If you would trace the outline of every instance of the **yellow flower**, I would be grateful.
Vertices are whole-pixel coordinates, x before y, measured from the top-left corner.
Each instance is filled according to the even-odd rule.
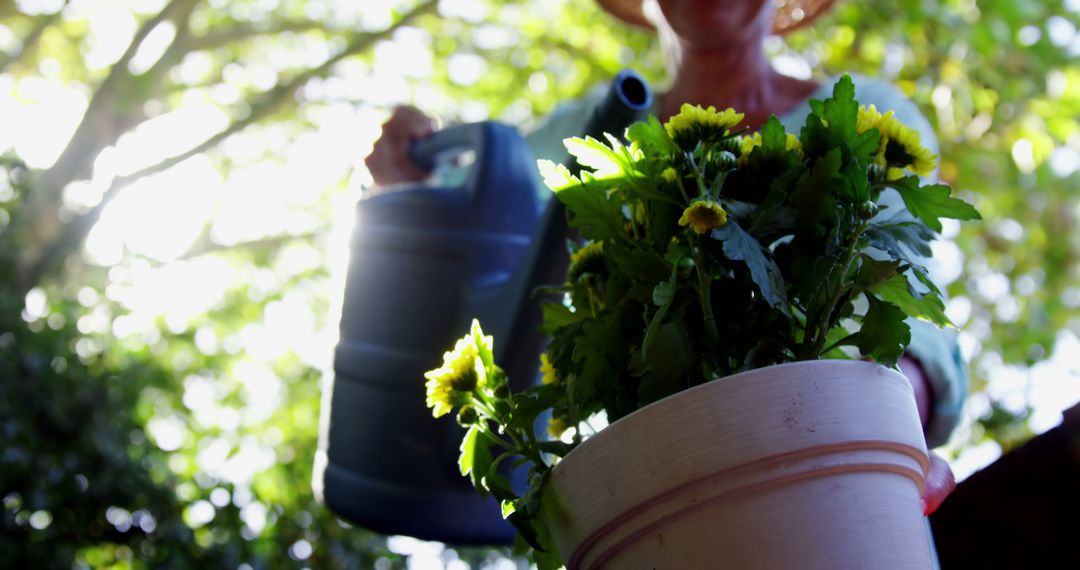
[[[921,145],[919,132],[904,125],[895,119],[884,126],[882,133],[882,149],[878,151],[885,164],[889,167],[890,179],[898,178],[903,176],[903,170],[906,169],[919,176],[928,176],[934,171],[937,156]]]
[[[745,165],[750,155],[754,149],[762,145],[762,137],[760,132],[756,132],[751,135],[742,137],[740,145],[739,165]],[[785,149],[788,151],[796,151],[801,158],[802,152],[801,142],[797,136],[787,132]]]
[[[662,179],[669,183],[673,183],[678,179],[678,175],[675,169],[671,167],[667,167],[661,174]]]
[[[684,211],[678,223],[681,227],[689,225],[693,231],[700,235],[705,233],[710,230],[721,226],[725,224],[727,220],[727,212],[717,203],[707,199],[703,200],[697,200],[690,204]]]
[[[737,113],[731,108],[718,112],[714,106],[704,107],[684,103],[678,114],[670,118],[664,125],[669,135],[683,148],[692,148],[698,140],[718,140],[727,135],[728,131],[742,121],[744,114]]]
[[[426,403],[435,418],[448,414],[455,406],[460,406],[469,402],[474,391],[486,383],[486,374],[483,355],[491,353],[493,340],[491,336],[484,337],[478,323],[474,318],[471,332],[457,341],[453,350],[444,353],[442,367],[425,372],[426,384]]]
[[[786,137],[786,150],[791,151],[793,150],[799,152],[801,156],[802,149],[800,139],[795,135],[787,132]]]
[[[565,418],[557,416],[552,416],[548,422],[547,429],[549,434],[558,439],[570,426]]]
[[[542,384],[547,385],[558,384],[559,380],[556,371],[552,365],[546,353],[541,353],[540,358],[541,364],[540,368]]]
[[[596,274],[602,273],[605,269],[603,254],[603,242],[592,242],[577,250],[571,254],[570,266],[568,270],[567,278],[570,283],[576,282],[579,278],[588,273]]]
[[[893,117],[894,112],[890,111],[882,115],[877,109],[872,103],[869,107],[863,106],[859,106],[856,127],[856,132],[860,134],[872,128],[879,128],[879,124],[884,120],[888,120]]]
[[[919,176],[927,176],[932,173],[936,164],[936,156],[922,145],[919,132],[901,123],[892,111],[881,114],[873,104],[868,107],[860,107],[857,120],[856,131],[861,133],[875,127],[880,133],[880,145],[873,162],[886,170],[888,179],[893,180],[903,177],[905,169]]]
[[[741,164],[744,164],[754,149],[762,144],[762,138],[760,132],[755,132],[751,135],[747,136],[743,136],[740,142],[740,155],[739,159]]]

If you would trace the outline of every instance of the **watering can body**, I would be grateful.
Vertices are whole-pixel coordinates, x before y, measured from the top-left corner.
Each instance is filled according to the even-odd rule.
[[[514,528],[502,519],[499,506],[492,497],[482,498],[459,473],[457,462],[463,432],[449,416],[434,420],[425,405],[424,372],[441,364],[440,355],[467,331],[472,318],[479,318],[486,333],[495,337],[495,360],[506,372],[515,391],[534,381],[544,340],[540,332],[541,308],[529,294],[536,285],[560,282],[565,276],[568,232],[565,211],[557,200],[549,200],[541,216],[535,184],[535,162],[523,138],[512,128],[492,122],[451,127],[416,145],[412,159],[427,168],[438,155],[468,150],[476,154],[466,182],[457,188],[417,184],[359,202],[332,378],[325,390],[313,485],[317,495],[338,515],[372,530],[464,545],[508,545],[514,543]],[[652,94],[644,80],[630,69],[620,72],[577,134],[598,137],[605,133],[619,133],[651,109]],[[509,473],[515,488],[524,485],[524,471]],[[566,165],[574,172],[578,166],[570,159]]]
[[[507,339],[525,286],[525,261],[541,214],[534,179],[535,161],[521,136],[512,128],[493,121],[449,127],[414,149],[414,160],[424,164],[440,153],[473,152],[476,156],[463,187],[412,185],[358,202],[331,388],[327,389],[315,486],[331,509],[345,518],[379,532],[461,544],[508,544],[513,542],[513,527],[503,520],[496,500],[481,497],[458,472],[457,455],[463,432],[450,416],[434,419],[425,405],[424,372],[441,364],[441,356],[477,317],[488,334]]]

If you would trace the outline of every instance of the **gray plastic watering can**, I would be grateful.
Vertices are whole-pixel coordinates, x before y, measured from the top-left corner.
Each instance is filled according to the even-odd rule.
[[[441,364],[441,356],[477,317],[487,333],[495,337],[496,360],[519,386],[533,381],[543,340],[538,331],[541,311],[528,295],[536,285],[560,281],[565,267],[566,217],[560,205],[552,199],[542,215],[535,183],[535,161],[523,138],[512,128],[493,121],[450,127],[417,144],[412,159],[428,167],[442,154],[476,153],[465,183],[457,188],[428,184],[411,185],[358,202],[332,383],[325,390],[314,486],[328,506],[340,516],[374,531],[466,545],[512,544],[515,532],[492,497],[482,498],[459,473],[456,460],[463,432],[449,415],[435,420],[424,404],[424,372]],[[622,72],[582,134],[620,133],[650,107],[652,97],[645,82],[631,71]]]

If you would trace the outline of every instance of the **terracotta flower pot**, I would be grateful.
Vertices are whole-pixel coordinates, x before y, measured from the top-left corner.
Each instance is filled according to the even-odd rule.
[[[568,570],[618,569],[785,568],[931,568],[931,554],[920,498],[929,462],[910,383],[899,373],[875,364],[858,361],[811,361],[780,365],[738,374],[673,395],[615,422],[568,455],[553,471],[543,505],[544,516]]]

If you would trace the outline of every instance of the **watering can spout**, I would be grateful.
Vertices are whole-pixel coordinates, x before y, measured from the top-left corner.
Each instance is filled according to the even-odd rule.
[[[333,374],[324,390],[321,430],[313,483],[316,493],[340,516],[374,531],[466,545],[512,545],[515,531],[502,517],[500,507],[492,497],[482,498],[460,474],[456,463],[462,431],[450,417],[434,419],[424,405],[424,372],[441,364],[440,356],[476,317],[495,338],[496,360],[519,384],[533,381],[540,347],[536,303],[528,302],[531,289],[544,282],[551,270],[550,252],[565,250],[565,215],[553,199],[542,215],[535,183],[535,161],[523,138],[512,128],[492,121],[449,127],[416,146],[413,159],[427,165],[441,154],[468,151],[476,155],[465,182],[456,188],[420,183],[358,202]],[[625,72],[596,114],[584,134],[619,133],[648,108],[648,87],[635,73]]]

